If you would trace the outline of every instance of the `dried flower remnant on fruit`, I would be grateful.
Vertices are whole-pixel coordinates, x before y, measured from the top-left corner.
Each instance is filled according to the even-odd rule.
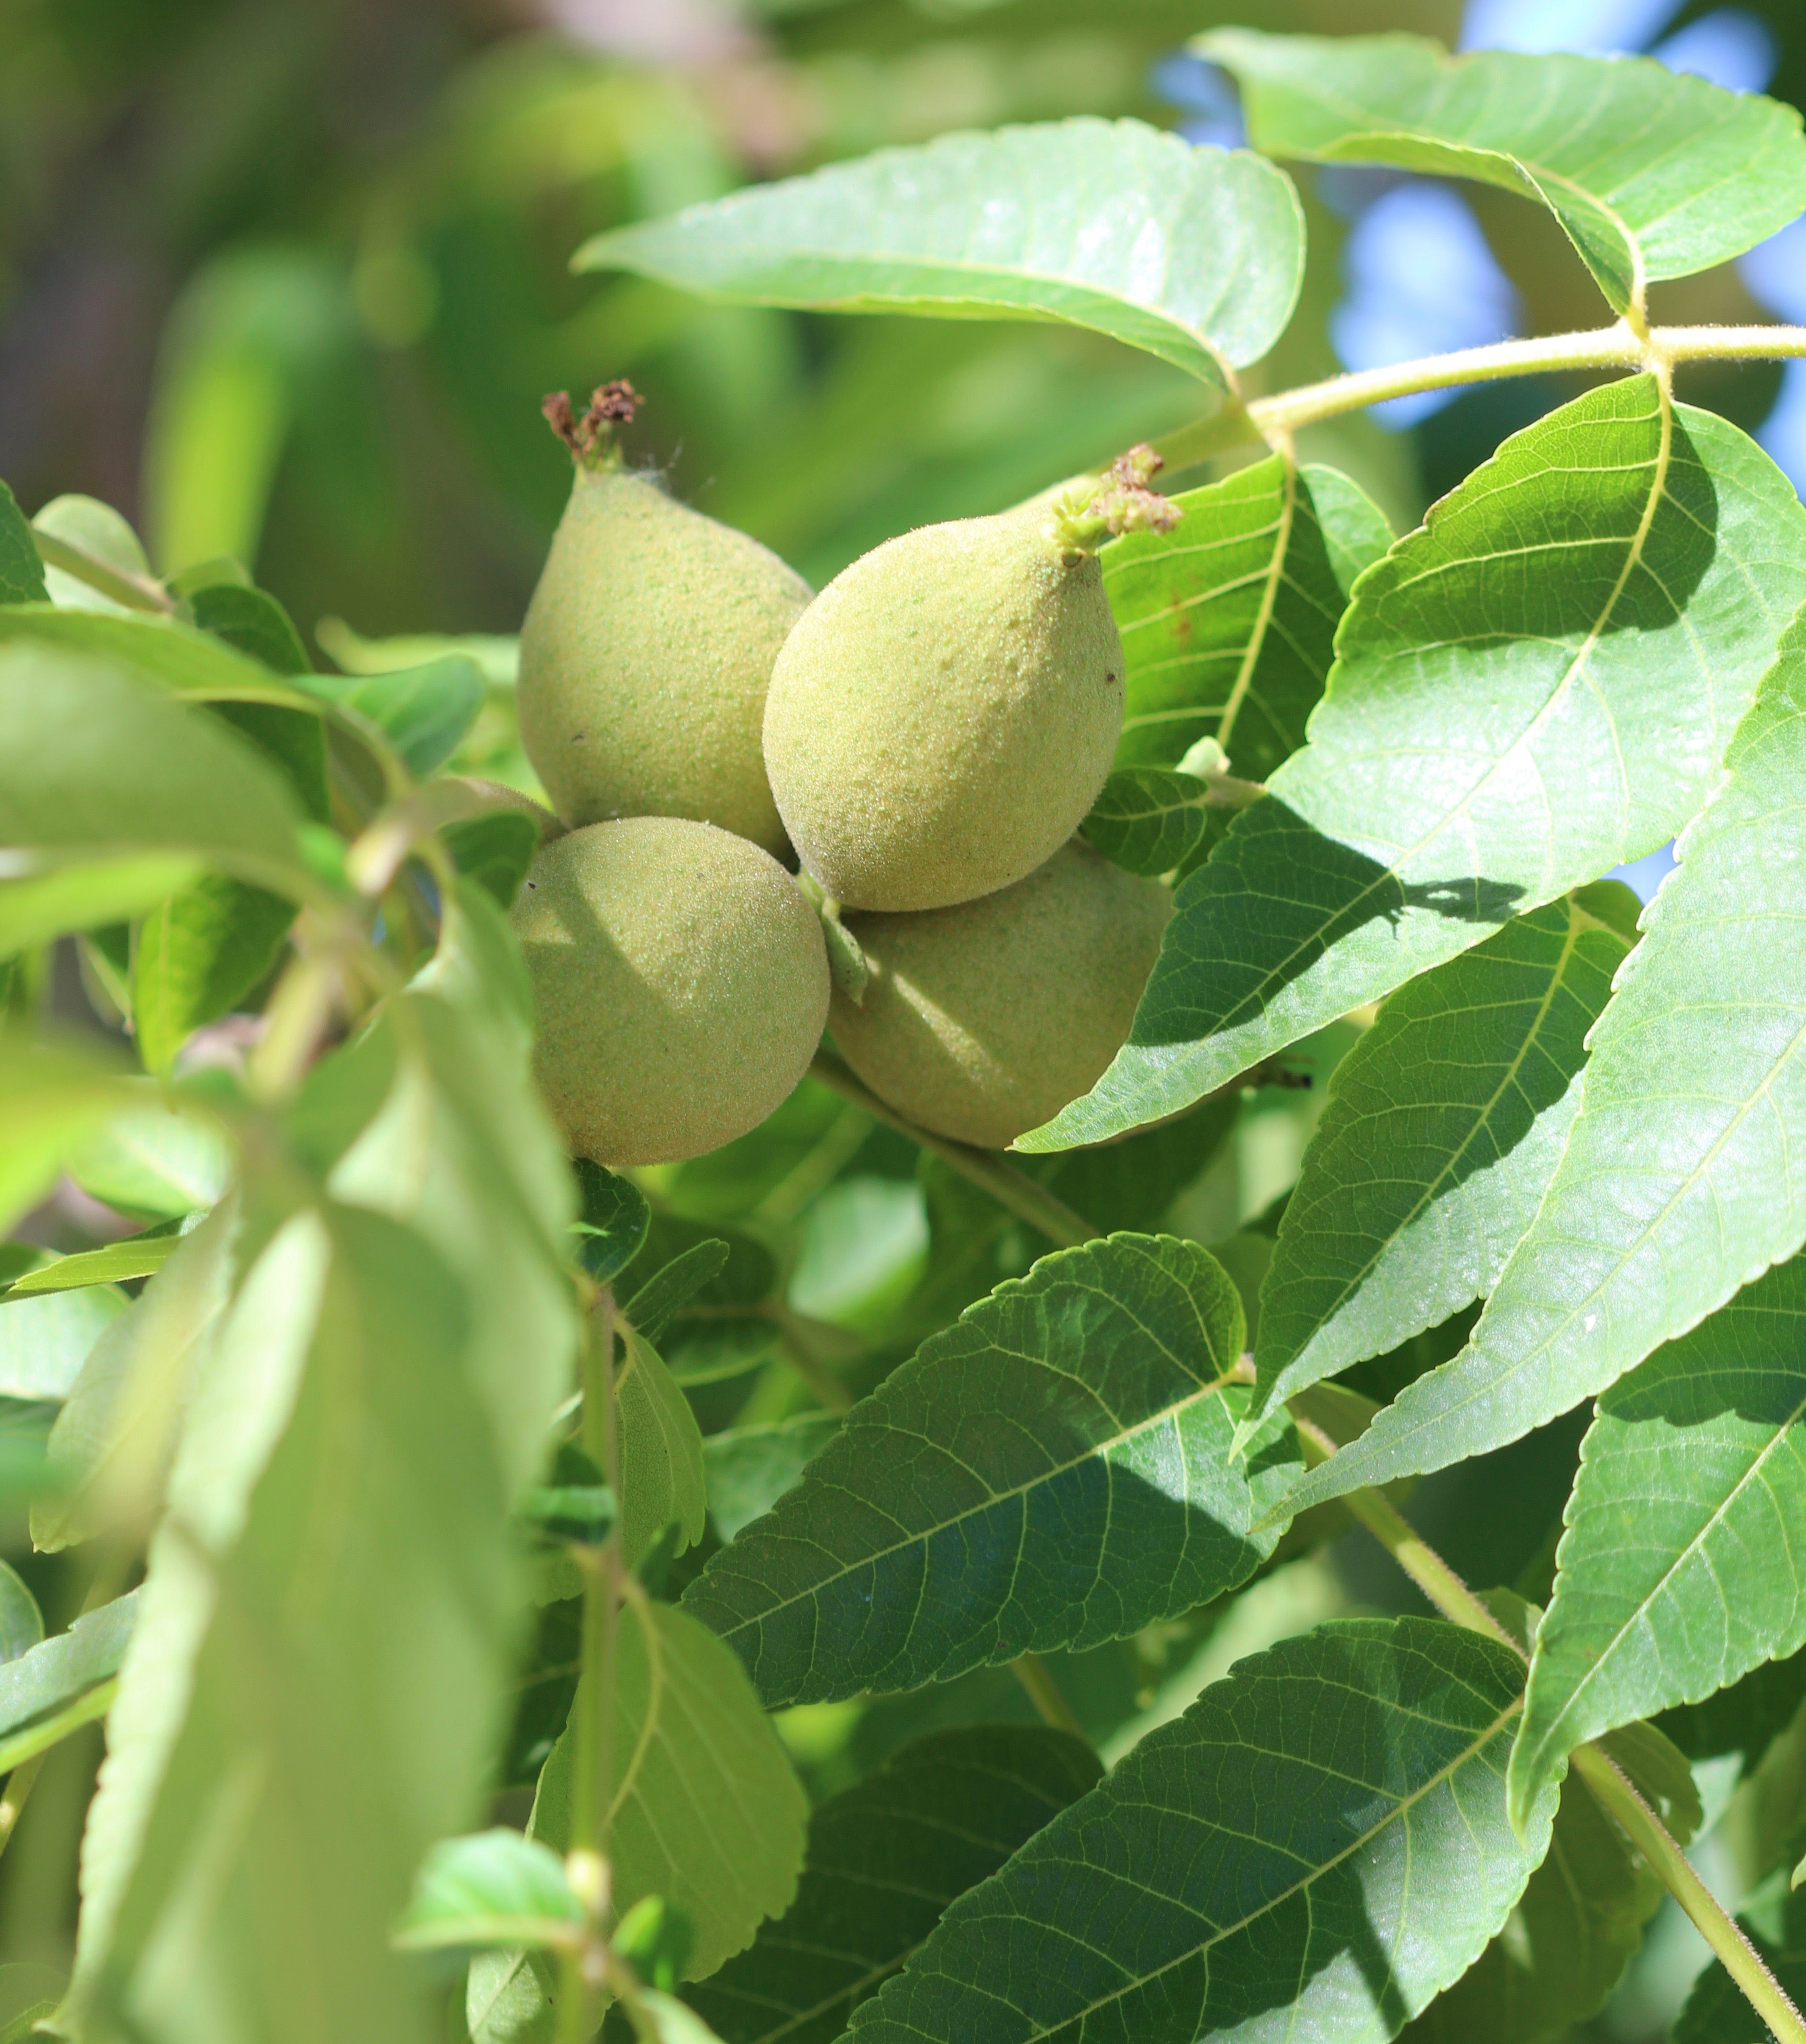
[[[574,487],[523,626],[517,700],[523,746],[562,818],[575,826],[630,816],[667,815],[717,824],[782,857],[790,848],[766,776],[761,741],[767,691],[778,649],[813,594],[799,577],[759,543],[672,499],[655,478],[624,470],[615,428],[633,417],[640,401],[631,385],[620,379],[598,386],[583,417],[574,420],[565,393],[548,397],[544,414],[574,455]]]
[[[805,867],[843,906],[897,912],[943,907],[1005,888],[1043,864],[1078,828],[1108,776],[1122,724],[1124,661],[1092,544],[1070,545],[1042,501],[1004,514],[924,526],[886,542],[851,565],[809,606],[779,652],[765,712],[765,759],[778,809]]]

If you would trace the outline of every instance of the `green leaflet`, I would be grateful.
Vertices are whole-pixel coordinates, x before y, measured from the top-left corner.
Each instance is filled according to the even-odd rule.
[[[33,604],[0,606],[0,647],[9,651],[14,642],[37,647],[41,653],[88,657],[121,665],[179,692],[211,699],[290,705],[304,700],[263,667],[212,636],[172,620]]]
[[[482,709],[487,688],[478,663],[466,654],[453,653],[433,659],[416,667],[346,677],[310,674],[296,677],[294,686],[315,697],[355,711],[375,725],[417,778],[425,778],[448,759]]]
[[[89,1195],[127,1214],[155,1222],[171,1221],[213,1205],[225,1190],[232,1166],[232,1149],[223,1128],[207,1114],[204,1105],[166,1093],[147,1078],[129,1082],[129,1106],[74,1151],[67,1164],[70,1174]]]
[[[14,1661],[42,1642],[45,1631],[41,1611],[29,1587],[10,1566],[0,1561],[0,1668]]]
[[[1453,58],[1430,39],[1401,34],[1331,38],[1270,36],[1232,28],[1204,34],[1191,47],[1238,77],[1255,146],[1277,156],[1324,161],[1375,162],[1485,181],[1540,202],[1554,213],[1616,311],[1643,305],[1647,282],[1704,271],[1748,249],[1806,210],[1806,152],[1796,110],[1754,94],[1733,93],[1646,60],[1485,52]]]
[[[125,1280],[152,1275],[173,1253],[180,1238],[181,1221],[164,1220],[140,1232],[91,1250],[47,1258],[13,1281],[4,1294],[8,1301],[85,1289],[110,1287]]]
[[[221,874],[208,874],[163,903],[141,924],[133,952],[131,988],[134,1028],[146,1068],[164,1073],[194,1030],[230,1011],[271,972],[296,915],[292,902]]]
[[[71,1153],[102,1128],[133,1098],[128,1085],[111,1063],[96,1054],[92,1039],[37,1040],[0,1025],[0,1228],[10,1228],[52,1188]]]
[[[688,1400],[651,1345],[633,1328],[624,1326],[624,1355],[615,1378],[621,1455],[621,1522],[624,1548],[630,1566],[642,1558],[663,1527],[674,1520],[679,1527],[677,1552],[701,1539],[705,1527],[707,1504],[702,1438]]]
[[[183,1412],[200,1381],[236,1277],[236,1213],[229,1202],[184,1236],[143,1292],[93,1344],[59,1414],[49,1443],[49,1466],[61,1480],[57,1494],[37,1503],[31,1514],[32,1539],[40,1551],[56,1551],[124,1526],[139,1529],[150,1523],[174,1453]]]
[[[1121,635],[1125,659],[1126,709],[1117,764],[1173,767],[1201,736],[1217,739],[1240,778],[1262,782],[1304,741],[1305,723],[1331,668],[1335,629],[1358,574],[1384,554],[1393,537],[1381,513],[1347,477],[1321,465],[1295,468],[1277,455],[1172,500],[1183,516],[1170,531],[1132,532],[1109,544],[1100,555],[1107,594]]]
[[[302,858],[297,833],[302,815],[286,780],[242,739],[156,686],[116,666],[25,644],[0,647],[0,840],[15,848],[13,878],[0,884],[0,952],[54,933],[63,926],[30,890],[90,863],[144,862],[143,889],[168,893],[170,870],[208,864],[302,901],[322,892]],[[150,907],[136,885],[109,899],[102,914],[89,905],[83,919],[113,920],[129,906]],[[83,618],[86,624],[124,621]]]
[[[66,1399],[87,1355],[106,1329],[128,1308],[125,1295],[111,1284],[92,1284],[67,1291],[9,1295],[0,1304],[0,1397],[28,1400]]]
[[[1208,783],[1194,774],[1155,767],[1136,766],[1112,771],[1082,826],[1086,837],[1105,855],[1128,870],[1147,876],[1160,876],[1180,866],[1204,843],[1209,827]]]
[[[624,268],[716,298],[824,310],[1055,320],[1104,332],[1226,389],[1225,365],[1239,367],[1263,356],[1288,322],[1303,274],[1303,219],[1290,182],[1253,153],[1192,147],[1137,121],[1076,119],[941,137],[923,146],[894,149],[691,207],[672,219],[616,229],[586,243],[574,260],[577,269]]]
[[[0,1766],[10,1768],[29,1754],[31,1731],[64,1713],[117,1673],[131,1633],[140,1595],[134,1591],[77,1619],[67,1631],[44,1639],[0,1666]]]
[[[1404,1392],[1351,1453],[1306,1481],[1320,1495],[1446,1464],[1503,1444],[1606,1387],[1666,1340],[1692,1327],[1806,1238],[1806,1199],[1791,1163],[1806,1117],[1806,962],[1795,881],[1806,809],[1801,774],[1806,763],[1806,619],[1794,626],[1728,751],[1720,786],[1679,841],[1677,868],[1647,915],[1647,930],[1593,1035],[1583,1103],[1538,1216],[1505,1266],[1465,1352]]]
[[[1176,1721],[1149,1735],[1101,1785],[1042,1830],[999,1873],[955,1902],[910,1965],[855,2015],[853,2044],[908,2044],[927,2036],[974,2044],[1097,2036],[1166,2044],[1228,2031],[1242,2044],[1383,2044],[1473,1961],[1505,1919],[1547,1847],[1556,1796],[1546,1791],[1520,1845],[1506,1819],[1503,1777],[1523,1664],[1500,1643],[1435,1620],[1406,1619],[1334,1623],[1242,1662]]]
[[[732,1540],[755,1520],[763,1516],[799,1480],[803,1470],[840,1428],[840,1416],[826,1411],[801,1413],[782,1421],[737,1427],[705,1437],[702,1444],[710,1515],[722,1541]]]
[[[1526,1805],[1581,1741],[1658,1710],[1704,1700],[1766,1662],[1785,1658],[1806,1642],[1806,1595],[1780,1560],[1806,1543],[1806,1260],[1796,1258],[1768,1273],[1687,1335],[1670,1343],[1601,1397],[1568,1508],[1554,1596],[1538,1636],[1511,1782],[1515,1802]]]
[[[526,1028],[498,911],[448,891],[439,956],[355,1046],[320,1062],[290,1115],[252,1150],[282,1160],[241,1189],[256,1257],[207,1352],[186,1416],[110,1732],[108,1777],[90,1813],[77,1980],[67,2022],[186,2044],[249,2035],[300,2040],[330,2033],[344,2008],[393,2044],[424,2038],[428,2008],[419,1983],[386,1944],[423,1851],[476,1817],[518,1645],[524,1570],[509,1523],[510,1494],[537,1463],[574,1347],[574,1311],[559,1259],[571,1201],[570,1174],[528,1087]]]
[[[843,2034],[853,2009],[909,1959],[950,1902],[993,1873],[1059,1813],[1097,1783],[1101,1765],[1086,1746],[1068,1734],[1041,1727],[974,1726],[932,1734],[903,1748],[873,1774],[820,1806],[810,1820],[805,1864],[793,1906],[761,1928],[753,1945],[686,1995],[725,2044],[831,2044]]]
[[[583,1910],[566,1883],[563,1862],[549,1848],[510,1829],[498,1828],[440,1842],[429,1852],[416,1881],[413,1895],[396,1927],[394,1942],[398,1949],[416,1950],[482,1945],[571,1946],[581,1942],[584,1927]]]
[[[1806,591],[1806,514],[1785,478],[1746,436],[1710,413],[1662,405],[1654,379],[1639,376],[1597,389],[1512,437],[1363,578],[1338,636],[1336,665],[1305,745],[1270,778],[1269,797],[1239,815],[1207,863],[1185,881],[1129,1040],[1094,1090],[1017,1146],[1042,1150],[1098,1140],[1177,1109],[1308,1032],[1481,941],[1506,921],[1662,843],[1696,810],[1712,786],[1726,746]]]
[[[1093,1646],[1188,1609],[1246,1580],[1278,1538],[1249,1531],[1270,1504],[1277,1510],[1297,1466],[1296,1439],[1283,1418],[1266,1430],[1244,1464],[1226,1454],[1247,1393],[1224,1380],[1241,1352],[1241,1306],[1225,1274],[1201,1248],[1169,1238],[1121,1235],[1050,1256],[972,1308],[855,1408],[777,1508],[713,1558],[686,1594],[685,1606],[736,1647],[768,1706],[916,1686],[1032,1650]]]
[[[424,2035],[424,2011],[385,1944],[422,1850],[472,1815],[513,1627],[513,1567],[500,1533],[505,1507],[484,1412],[459,1368],[467,1329],[459,1282],[417,1237],[377,1215],[337,1208],[298,1217],[250,1276],[189,1423],[171,1489],[171,1526],[159,1535],[115,1712],[113,1767],[93,1813],[76,2000],[90,2027],[130,2027],[141,2038],[317,2037],[331,2030],[333,2009],[360,2007],[375,2032],[398,2040]],[[356,1854],[342,1849],[352,1813],[364,1813]],[[336,1431],[346,1448],[321,1454]]]
[[[636,1605],[623,1612],[618,1636],[612,1826],[609,1835],[613,1908],[618,1918],[647,1895],[659,1895],[685,1911],[695,1932],[686,1977],[704,1977],[751,1941],[759,1923],[791,1903],[803,1858],[807,1802],[789,1760],[732,1654],[704,1627],[668,1605]],[[561,1851],[569,1845],[572,1761],[568,1732],[547,1760],[534,1804],[530,1834]],[[590,1709],[589,1692],[580,1685],[572,1715]]]
[[[1274,1258],[1263,1282],[1255,1352],[1258,1409],[1421,1333],[1488,1292],[1531,1220],[1559,1158],[1577,1103],[1585,1040],[1635,938],[1600,920],[1597,908],[1634,924],[1636,902],[1623,889],[1622,903],[1573,897],[1509,922],[1495,937],[1402,987],[1332,1074],[1328,1102],[1280,1226]]]
[[[1601,2008],[1643,1941],[1643,1931],[1666,1892],[1652,1870],[1635,1854],[1577,1777],[1564,1782],[1547,1850],[1501,1931],[1470,1968],[1402,2032],[1401,2044],[1550,2044]]]
[[[48,601],[44,571],[29,525],[9,486],[0,481],[0,605]]]
[[[312,666],[292,620],[276,599],[263,590],[234,582],[210,582],[188,593],[196,624],[252,658],[279,677],[306,674]]]

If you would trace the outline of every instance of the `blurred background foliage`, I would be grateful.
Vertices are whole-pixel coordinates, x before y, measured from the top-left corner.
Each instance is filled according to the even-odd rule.
[[[840,319],[704,305],[634,277],[571,277],[569,255],[590,233],[763,179],[956,128],[1082,113],[1137,116],[1219,144],[1241,139],[1233,88],[1180,46],[1219,21],[1327,33],[1405,27],[1470,46],[1647,51],[1732,86],[1806,98],[1806,6],[1792,0],[0,0],[0,471],[30,512],[63,492],[102,498],[131,518],[159,572],[236,555],[287,606],[322,667],[414,658],[367,642],[422,633],[479,634],[495,704],[453,763],[525,781],[506,698],[511,642],[568,485],[568,461],[539,416],[542,393],[628,375],[647,396],[628,445],[689,501],[764,539],[818,585],[880,539],[917,523],[996,509],[1201,409],[1184,376],[1097,336],[1051,326]],[[807,1416],[824,1370],[855,1389],[1046,1245],[858,1110],[809,1082],[764,1130],[710,1158],[640,1175],[659,1209],[646,1268],[702,1235],[730,1233],[736,1258],[670,1354],[709,1431]],[[1304,299],[1291,332],[1248,380],[1256,390],[1520,332],[1600,324],[1593,286],[1548,217],[1501,193],[1346,167],[1299,175],[1312,237]],[[1278,1565],[1224,1606],[1060,1666],[1060,1681],[1110,1759],[1244,1654],[1340,1610],[1400,1604],[1404,1587],[1358,1538]],[[1216,1246],[1251,1304],[1330,1071],[1358,1019],[1302,1044],[1288,1063],[1312,1086],[1249,1093],[1139,1162],[1162,1224]],[[1575,381],[1542,378],[1408,401],[1306,435],[1301,452],[1350,471],[1403,529],[1510,432],[1574,393]],[[1472,1579],[1544,1590],[1578,1434],[1564,1421],[1481,1465],[1420,1485],[1412,1512]],[[60,1749],[0,1874],[0,1960],[66,1958],[80,1817],[99,1753],[98,1731]],[[908,1698],[789,1712],[786,1735],[818,1793],[842,1786],[928,1723],[1029,1712],[1005,1669]],[[1806,319],[1806,231],[1796,227],[1735,265],[1657,291],[1663,320]],[[1799,483],[1806,478],[1806,363],[1685,371],[1681,392],[1754,431]],[[1670,1908],[1593,2035],[1629,2040],[1660,2035],[1704,1950]],[[35,1232],[67,1249],[133,1224],[70,1187]],[[5,1544],[62,1623],[83,1589],[9,1532]],[[103,959],[58,970],[56,1005],[108,1020]],[[1711,1877],[1737,1900],[1736,1821],[1700,1849]],[[1432,1359],[1429,1348],[1368,1367],[1374,1397]],[[1774,1765],[1806,1772],[1798,1727]],[[1464,1327],[1421,1338],[1451,1354]],[[1629,876],[1648,892],[1665,859]]]

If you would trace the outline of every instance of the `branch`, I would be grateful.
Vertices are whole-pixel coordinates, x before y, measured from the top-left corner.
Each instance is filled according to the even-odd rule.
[[[1224,449],[1256,439],[1274,441],[1309,425],[1402,396],[1496,378],[1590,368],[1622,367],[1658,372],[1677,363],[1697,360],[1754,360],[1806,356],[1806,326],[1659,327],[1643,339],[1622,321],[1610,328],[1559,336],[1515,340],[1339,376],[1241,405],[1232,404],[1154,444],[1164,463],[1174,469],[1192,466]]]

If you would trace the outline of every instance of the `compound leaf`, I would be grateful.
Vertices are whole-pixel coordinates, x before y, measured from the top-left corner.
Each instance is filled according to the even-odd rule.
[[[1806,836],[1806,618],[1793,627],[1728,752],[1720,787],[1678,842],[1677,868],[1646,915],[1647,930],[1593,1035],[1582,1104],[1540,1209],[1501,1275],[1465,1351],[1406,1390],[1355,1447],[1307,1481],[1331,1490],[1435,1469],[1505,1443],[1605,1388],[1666,1341],[1685,1331],[1806,1239],[1806,1189],[1793,1163],[1806,1124],[1806,948],[1794,883]]]
[[[1614,974],[1631,948],[1636,903],[1627,889],[1591,890],[1510,921],[1495,937],[1402,987],[1334,1071],[1322,1119],[1281,1220],[1273,1260],[1263,1283],[1255,1351],[1258,1410],[1436,1325],[1488,1291],[1531,1220],[1559,1158],[1577,1106],[1587,1034],[1606,1005]]]
[[[1506,1919],[1547,1847],[1557,1796],[1547,1790],[1520,1844],[1506,1818],[1503,1769],[1518,1711],[1523,1663],[1501,1643],[1435,1620],[1404,1618],[1334,1623],[1241,1662],[1178,1719],[1147,1737],[1100,1786],[1056,1818],[995,1876],[955,1902],[910,1965],[855,2015],[852,2044],[902,2044],[928,2036],[978,2044],[1098,2034],[1174,2044],[1217,2033],[1261,2044],[1308,2036],[1320,2044],[1382,2044],[1472,1963]]]
[[[1647,282],[1689,275],[1730,259],[1786,225],[1806,208],[1806,149],[1796,110],[1756,94],[1732,92],[1648,60],[1482,51],[1454,58],[1430,39],[1404,34],[1328,38],[1267,35],[1228,28],[1200,36],[1192,48],[1238,77],[1255,145],[1275,155],[1321,161],[1381,163],[1494,184],[1543,203],[1555,214],[1616,311],[1643,306]]]
[[[1203,1250],[1170,1238],[1121,1235],[1050,1256],[970,1309],[856,1408],[775,1509],[710,1561],[684,1602],[737,1650],[769,1705],[914,1687],[1034,1650],[1095,1645],[1185,1610],[1247,1579],[1278,1537],[1249,1531],[1270,1500],[1277,1505],[1297,1469],[1297,1441],[1283,1419],[1266,1430],[1244,1464],[1226,1454],[1247,1394],[1226,1381],[1242,1350],[1242,1308],[1228,1277]]]
[[[1806,1591],[1781,1560],[1806,1548],[1806,1259],[1796,1258],[1766,1274],[1685,1336],[1668,1344],[1601,1397],[1566,1513],[1554,1595],[1538,1635],[1512,1779],[1513,1798],[1527,1804],[1579,1742],[1658,1710],[1702,1701],[1764,1662],[1789,1655],[1806,1642]]]
[[[691,207],[673,218],[613,229],[585,244],[574,260],[578,269],[625,268],[712,298],[822,310],[1053,320],[1096,329],[1227,388],[1224,367],[1258,360],[1285,327],[1302,275],[1302,217],[1290,182],[1253,153],[1193,147],[1138,121],[1078,119],[943,136],[923,146],[893,149]]]
[[[1101,1770],[1097,1758],[1079,1739],[1058,1730],[1029,1726],[973,1726],[932,1734],[904,1747],[870,1777],[821,1805],[810,1819],[805,1862],[794,1902],[782,1916],[763,1926],[753,1945],[686,1995],[725,2044],[830,2044],[843,2034],[853,2009],[908,1961],[952,1900],[990,1875],[1063,1809],[1096,1785]]]
[[[1262,782],[1304,741],[1305,723],[1332,665],[1334,635],[1357,575],[1384,554],[1393,538],[1382,513],[1348,478],[1324,466],[1294,467],[1277,455],[1172,500],[1182,515],[1170,531],[1128,533],[1101,554],[1105,588],[1123,640],[1127,704],[1118,765],[1174,767],[1201,737],[1216,739],[1239,777]]]
[[[1654,378],[1637,376],[1591,392],[1511,439],[1362,578],[1337,639],[1337,662],[1304,746],[1269,779],[1269,796],[1239,814],[1207,863],[1185,880],[1129,1039],[1096,1089],[1016,1147],[1043,1150],[1097,1141],[1176,1110],[1290,1043],[1487,938],[1505,921],[1662,844],[1709,793],[1731,737],[1806,592],[1806,513],[1781,473],[1744,435],[1712,414],[1666,405]]]

